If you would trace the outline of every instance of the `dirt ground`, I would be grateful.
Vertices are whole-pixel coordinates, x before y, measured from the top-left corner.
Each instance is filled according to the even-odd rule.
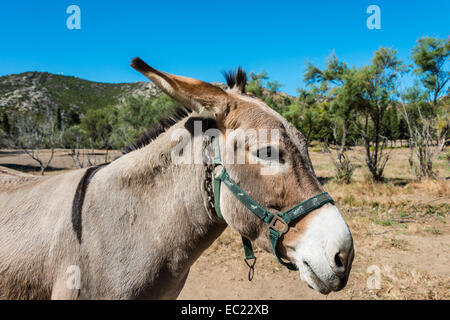
[[[450,299],[450,165],[445,155],[450,150],[446,149],[434,165],[439,174],[440,180],[415,182],[410,172],[407,160],[409,149],[396,148],[391,151],[391,158],[385,170],[386,183],[369,183],[363,161],[363,151],[355,147],[349,154],[357,168],[351,185],[340,185],[332,181],[333,167],[329,154],[312,149],[310,153],[316,173],[324,184],[324,188],[333,196],[353,234],[356,254],[348,285],[342,291],[325,296],[314,291],[301,281],[298,272],[288,271],[279,264],[272,255],[256,249],[257,262],[253,282],[247,281],[248,269],[243,260],[243,252],[240,236],[229,228],[200,258],[193,266],[179,299],[406,299]],[[39,175],[39,169],[34,161],[20,152],[0,149],[0,166]],[[47,174],[58,174],[76,167],[67,150],[57,150],[52,166]],[[95,150],[88,153],[91,161],[102,162],[104,158],[104,151]],[[374,277],[380,278],[380,288],[369,289]],[[109,152],[109,160],[117,156],[119,152]],[[44,159],[49,151],[43,151]]]

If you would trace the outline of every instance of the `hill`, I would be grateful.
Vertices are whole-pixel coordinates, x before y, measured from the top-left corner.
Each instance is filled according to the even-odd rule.
[[[159,95],[160,91],[151,82],[121,83],[103,83],[90,81],[71,76],[58,75],[45,72],[26,72],[19,74],[14,74],[0,77],[0,110],[8,113],[16,111],[39,111],[48,107],[52,109],[59,108],[69,113],[85,114],[87,110],[102,108],[109,105],[114,105],[120,103],[126,96],[137,96],[148,97]]]

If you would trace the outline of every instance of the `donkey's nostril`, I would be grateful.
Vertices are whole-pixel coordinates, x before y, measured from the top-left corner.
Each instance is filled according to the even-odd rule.
[[[343,267],[344,265],[341,253],[339,251],[335,256],[335,258],[334,258],[336,266],[339,268]]]
[[[347,265],[347,256],[348,256],[345,252],[341,251],[336,251],[338,252],[333,255],[329,255],[329,260],[330,266],[333,272],[340,278],[344,277],[346,273]]]

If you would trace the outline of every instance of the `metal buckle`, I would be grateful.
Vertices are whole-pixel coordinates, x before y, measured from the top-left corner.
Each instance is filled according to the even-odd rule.
[[[269,228],[279,233],[280,236],[284,234],[288,231],[289,227],[289,226],[279,215],[271,213],[273,214],[273,217],[269,223]],[[279,230],[275,228],[275,224],[277,220],[283,223],[284,224],[284,228],[281,230]]]
[[[222,174],[225,169],[225,168],[222,162],[215,164],[214,167],[214,178],[218,179]]]

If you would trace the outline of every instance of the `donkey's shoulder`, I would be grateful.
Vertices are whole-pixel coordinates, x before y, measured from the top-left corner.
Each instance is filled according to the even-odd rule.
[[[15,190],[32,182],[36,181],[41,180],[41,177],[37,177],[4,167],[0,166],[0,192],[3,192]]]

